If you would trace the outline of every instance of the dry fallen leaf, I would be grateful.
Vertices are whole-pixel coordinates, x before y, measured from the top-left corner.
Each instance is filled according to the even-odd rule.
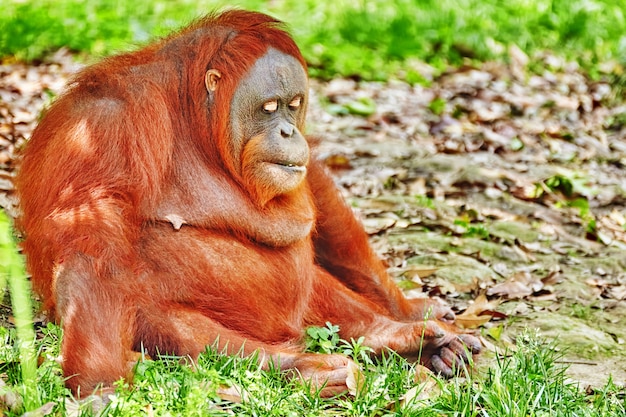
[[[509,299],[523,298],[539,291],[545,286],[540,279],[534,278],[528,271],[522,271],[515,274],[503,283],[498,284],[487,290],[487,295],[497,295],[505,297]]]
[[[609,290],[609,293],[612,299],[619,300],[626,300],[626,285],[622,285],[620,286],[614,287]]]
[[[361,370],[358,365],[354,362],[350,361],[347,366],[347,374],[346,384],[348,388],[349,395],[355,396],[361,391],[365,382],[365,378]]]
[[[392,228],[395,224],[396,220],[391,218],[375,217],[371,217],[369,218],[363,219],[362,223],[367,233],[370,235],[376,234],[388,229]]]
[[[90,395],[82,399],[64,398],[64,404],[65,412],[67,417],[78,417],[83,415],[87,412],[91,412],[92,414],[97,415],[102,411],[110,400],[108,396],[104,397],[99,395]]]
[[[478,316],[479,315],[464,314],[456,316],[455,322],[458,326],[464,329],[475,329],[488,322],[492,319],[492,316],[487,314]]]
[[[229,386],[221,385],[217,390],[217,394],[219,398],[228,401],[235,403],[242,403],[242,394],[240,390],[237,386],[233,385]]]
[[[435,378],[433,373],[427,368],[421,365],[416,365],[414,372],[415,372],[414,380],[418,385],[412,387],[401,397],[401,405],[413,404],[419,401],[423,401],[428,399],[437,397],[441,392],[440,386]]]
[[[490,302],[484,294],[480,294],[468,307],[463,313],[456,316],[456,324],[465,329],[474,329],[488,322],[493,318],[506,318],[507,316],[503,313],[495,311],[501,302],[500,300],[491,300]]]
[[[431,380],[434,375],[434,373],[428,368],[420,364],[415,364],[413,371],[414,372],[414,376],[413,378],[414,382],[419,383],[424,383],[430,380]]]
[[[22,414],[22,417],[35,417],[46,416],[51,414],[56,403],[52,402],[49,402],[34,410]]]
[[[20,395],[16,391],[6,384],[4,380],[0,379],[0,410],[5,409],[9,409],[9,410],[17,408],[22,405],[22,399]]]
[[[413,264],[409,265],[403,270],[402,275],[408,279],[415,280],[421,283],[421,278],[425,278],[430,276],[440,268],[427,265],[420,265]]]
[[[340,154],[334,154],[330,155],[324,159],[324,164],[332,169],[350,169],[351,167],[350,158],[344,155]]]

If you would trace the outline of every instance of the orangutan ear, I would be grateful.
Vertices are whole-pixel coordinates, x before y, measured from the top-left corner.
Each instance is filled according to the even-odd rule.
[[[214,92],[217,88],[218,81],[221,77],[221,72],[215,69],[210,69],[206,72],[205,77],[205,84],[207,91],[212,92]]]

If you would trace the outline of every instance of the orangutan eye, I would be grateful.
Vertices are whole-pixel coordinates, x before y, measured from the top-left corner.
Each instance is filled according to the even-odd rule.
[[[278,101],[276,100],[272,100],[263,104],[262,108],[265,113],[274,113],[278,108]]]
[[[288,105],[290,109],[294,110],[298,109],[301,105],[302,99],[301,97],[296,97]]]

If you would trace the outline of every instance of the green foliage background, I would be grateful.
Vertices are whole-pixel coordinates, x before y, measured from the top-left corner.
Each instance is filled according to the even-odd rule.
[[[337,75],[362,77],[368,79],[384,79],[393,75],[413,81],[420,81],[419,73],[411,63],[420,60],[441,68],[449,64],[459,65],[465,59],[484,60],[505,57],[509,45],[515,44],[528,53],[541,50],[555,50],[569,58],[576,59],[585,67],[595,71],[599,62],[613,61],[626,64],[626,0],[424,0],[339,0],[327,1],[305,0],[242,0],[228,1],[196,0],[148,0],[139,2],[122,0],[0,0],[0,56],[29,60],[40,59],[50,52],[64,46],[76,51],[98,56],[128,49],[182,26],[206,12],[227,7],[240,7],[267,12],[287,22],[311,65],[311,75],[325,77]]]

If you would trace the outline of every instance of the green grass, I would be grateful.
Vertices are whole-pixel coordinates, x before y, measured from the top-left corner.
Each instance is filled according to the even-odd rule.
[[[296,380],[290,380],[276,370],[260,371],[254,357],[245,359],[223,355],[209,348],[193,365],[181,358],[164,358],[158,361],[144,361],[137,364],[135,380],[132,385],[119,380],[115,393],[108,398],[108,404],[102,404],[102,400],[75,402],[64,387],[59,364],[55,361],[61,332],[58,327],[50,325],[43,330],[44,336],[38,343],[41,356],[45,359],[37,371],[38,400],[52,409],[51,415],[63,416],[71,412],[84,416],[98,415],[93,408],[108,416],[174,415],[195,416],[245,415],[250,416],[309,416],[330,415],[353,416],[452,416],[460,417],[595,416],[617,417],[626,414],[625,389],[610,382],[603,388],[589,393],[567,380],[564,367],[558,364],[560,356],[554,346],[529,333],[520,336],[515,353],[497,358],[489,368],[471,377],[445,381],[433,377],[427,385],[416,384],[414,366],[393,353],[375,362],[353,350],[363,370],[364,382],[354,395],[324,400]],[[5,390],[20,384],[19,359],[13,341],[13,331],[0,329],[5,342],[0,348],[0,369],[10,384]],[[8,416],[19,416],[26,408],[19,406],[4,413]],[[233,402],[223,398],[225,390],[241,400]],[[339,343],[342,347],[337,351],[344,351],[349,344]]]
[[[419,0],[328,1],[302,0],[264,1],[260,0],[217,1],[201,0],[150,0],[139,2],[116,0],[0,0],[0,56],[29,60],[39,59],[62,46],[91,55],[104,55],[145,43],[154,36],[162,35],[211,10],[231,5],[267,12],[288,22],[311,67],[311,75],[323,77],[354,75],[368,79],[384,79],[394,75],[417,83],[423,79],[417,67],[413,63],[417,60],[429,63],[440,69],[450,64],[457,65],[468,59],[485,60],[506,58],[508,46],[514,44],[531,54],[537,51],[550,50],[571,59],[575,59],[592,72],[597,72],[601,62],[612,61],[622,63],[611,70],[619,74],[626,62],[626,0]]]
[[[417,381],[414,365],[391,353],[379,359],[371,359],[362,339],[349,342],[338,339],[338,327],[328,323],[325,327],[308,329],[307,346],[313,350],[349,355],[360,367],[364,377],[353,395],[324,399],[297,379],[290,379],[276,369],[260,371],[255,357],[242,358],[224,355],[210,348],[194,363],[184,358],[165,357],[160,360],[142,360],[136,365],[134,382],[118,381],[115,393],[107,397],[105,402],[99,397],[76,402],[65,385],[58,359],[63,331],[53,323],[37,330],[40,337],[35,340],[32,321],[32,308],[29,288],[12,238],[8,219],[2,214],[0,223],[0,285],[8,283],[16,326],[0,326],[0,412],[7,416],[32,415],[75,416],[105,415],[110,416],[172,415],[195,416],[243,415],[256,416],[308,416],[331,415],[354,416],[451,416],[460,417],[595,416],[618,417],[626,414],[626,391],[610,381],[601,390],[586,392],[565,377],[566,368],[557,363],[561,356],[554,344],[547,344],[534,334],[526,333],[519,336],[514,353],[498,357],[483,371],[447,382],[432,376],[425,385]],[[35,348],[40,364],[35,362]]]

